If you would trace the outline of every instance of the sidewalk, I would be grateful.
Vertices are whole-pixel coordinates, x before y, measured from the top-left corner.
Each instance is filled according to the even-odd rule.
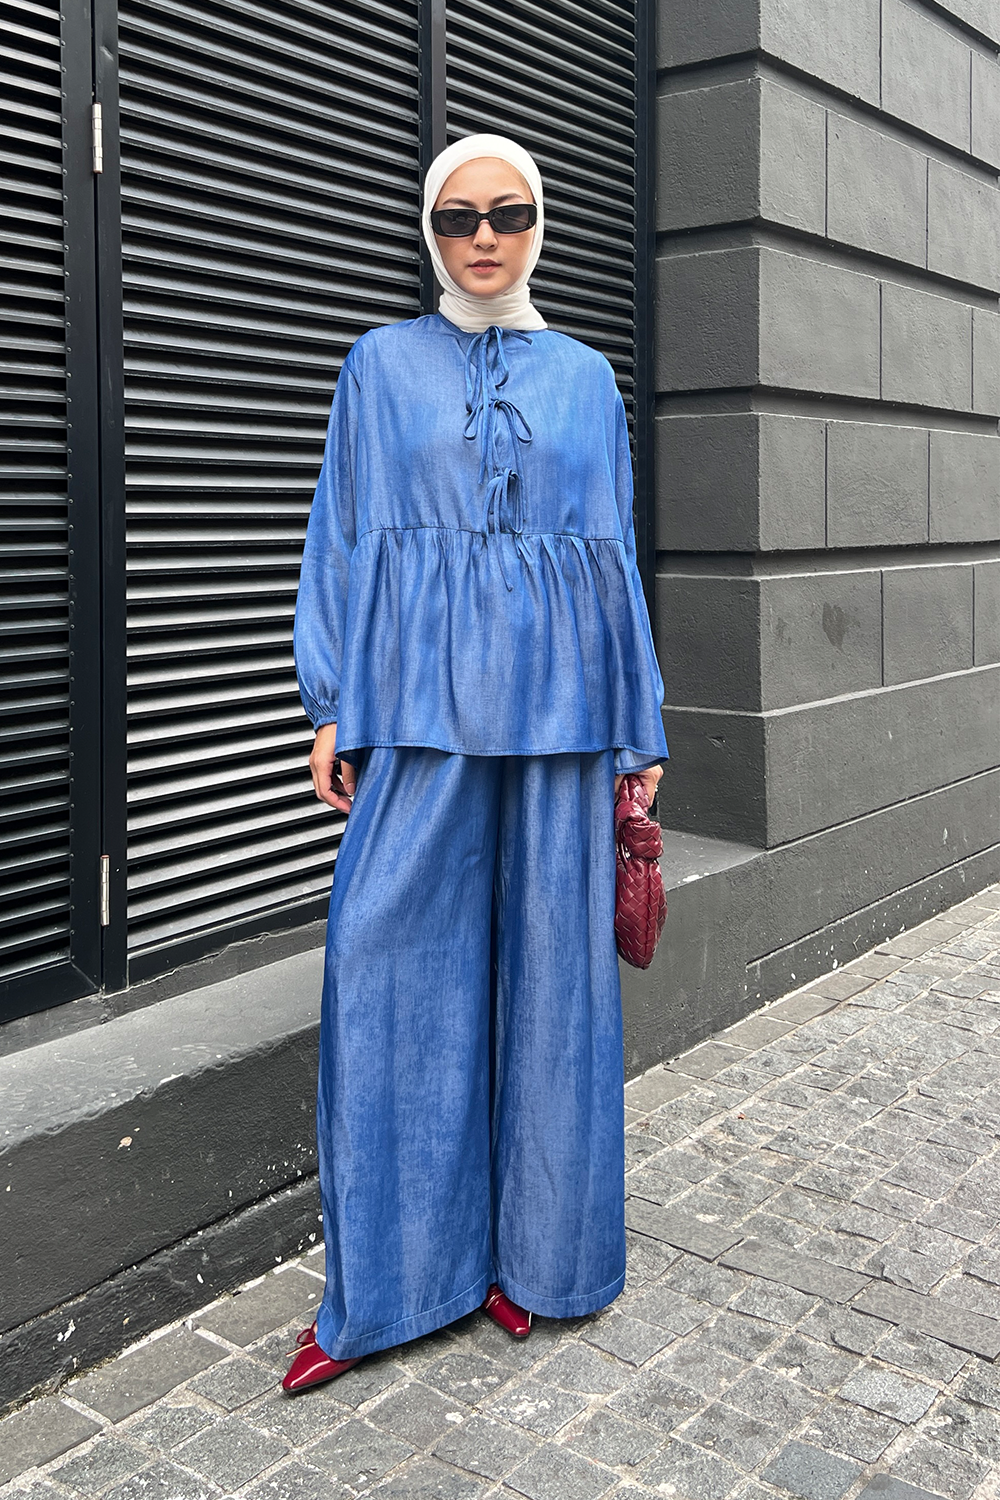
[[[627,1088],[629,1272],[625,1293],[599,1315],[568,1321],[535,1319],[531,1337],[518,1344],[477,1311],[435,1334],[371,1357],[329,1385],[290,1399],[276,1388],[296,1331],[310,1321],[323,1285],[319,1248],[0,1422],[0,1497],[198,1500],[237,1494],[249,1500],[338,1500],[350,1496],[555,1500],[766,1500],[924,1500],[996,1500],[1000,1493],[1000,1083],[1000,885],[764,1010]]]

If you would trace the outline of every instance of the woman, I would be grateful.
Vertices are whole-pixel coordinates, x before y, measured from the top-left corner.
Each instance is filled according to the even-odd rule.
[[[453,143],[426,172],[422,227],[443,292],[438,312],[368,331],[351,346],[339,377],[304,552],[295,623],[295,656],[302,698],[317,734],[310,762],[317,797],[349,816],[336,861],[327,932],[317,1118],[327,1277],[322,1306],[283,1385],[293,1391],[336,1376],[369,1353],[426,1334],[482,1306],[516,1337],[528,1334],[532,1314],[567,1318],[597,1311],[620,1294],[625,1275],[622,1015],[614,931],[614,791],[624,770],[642,771],[652,796],[667,751],[660,712],[662,686],[634,554],[630,455],[624,407],[608,360],[582,342],[550,330],[530,299],[527,281],[542,248],[542,181],[532,156],[505,136],[480,133]]]

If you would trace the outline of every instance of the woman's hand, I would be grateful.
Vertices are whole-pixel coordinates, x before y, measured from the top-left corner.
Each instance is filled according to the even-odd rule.
[[[656,790],[656,786],[663,773],[663,766],[655,765],[640,772],[631,774],[638,774],[644,784],[651,806]],[[614,779],[614,791],[616,796],[624,773],[616,775]]]
[[[314,787],[317,798],[336,809],[349,814],[356,787],[356,768],[347,761],[337,761],[335,752],[337,725],[333,723],[320,727],[316,734],[309,762]]]

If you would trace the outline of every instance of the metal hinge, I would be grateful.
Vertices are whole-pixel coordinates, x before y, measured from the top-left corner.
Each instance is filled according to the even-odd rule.
[[[94,102],[92,108],[93,174],[99,174],[103,172],[103,129],[102,106],[99,102]]]
[[[107,927],[110,923],[110,856],[102,855],[100,861],[100,926]]]

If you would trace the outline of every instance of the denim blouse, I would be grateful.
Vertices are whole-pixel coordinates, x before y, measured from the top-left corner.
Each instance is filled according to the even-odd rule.
[[[615,771],[646,767],[668,756],[660,710],[664,691],[637,566],[632,521],[632,473],[624,404],[608,359],[579,340],[551,330],[489,329],[473,335],[436,313],[371,329],[356,340],[345,358],[334,394],[322,466],[307,527],[295,616],[294,653],[301,698],[314,728],[337,722],[337,754],[375,745],[417,745],[473,755],[523,755],[615,749]]]

